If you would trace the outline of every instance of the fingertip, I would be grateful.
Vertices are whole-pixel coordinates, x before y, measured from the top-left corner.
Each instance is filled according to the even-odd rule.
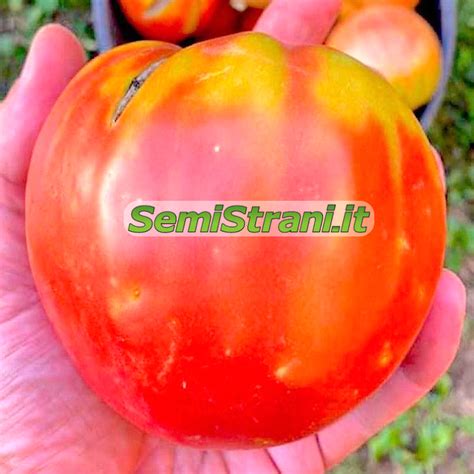
[[[2,105],[0,112],[0,165],[2,172],[11,183],[25,183],[29,162],[34,145],[39,132],[46,118],[55,102],[68,83],[84,64],[86,60],[84,51],[78,39],[66,28],[56,24],[51,24],[41,28],[34,37],[20,76],[15,85]]]
[[[428,319],[432,318],[445,319],[445,323],[450,326],[452,332],[456,335],[460,335],[465,320],[467,303],[467,295],[466,288],[460,277],[452,271],[448,269],[444,269],[440,278],[434,299],[430,315]],[[432,320],[431,324],[435,324]]]
[[[341,7],[341,0],[273,0],[269,7],[264,11],[256,25],[255,31],[265,33],[287,44],[298,45],[319,44],[325,40],[337,17]]]
[[[455,273],[449,269],[444,269],[439,282],[437,292],[437,297],[447,296],[450,301],[450,304],[457,306],[457,311],[461,313],[465,313],[467,295],[466,288],[461,278]]]
[[[42,72],[46,71],[51,72],[47,67],[53,67],[53,72],[59,70],[67,82],[83,66],[86,61],[86,57],[85,52],[80,42],[77,38],[70,30],[63,26],[58,24],[49,24],[40,28],[35,35],[30,46],[29,52],[20,76],[21,82],[26,82],[30,79],[38,74],[38,68],[42,68]]]

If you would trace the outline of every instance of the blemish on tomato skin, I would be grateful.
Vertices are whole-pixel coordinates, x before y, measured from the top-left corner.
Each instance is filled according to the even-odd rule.
[[[404,251],[408,251],[411,249],[411,245],[409,241],[405,235],[401,235],[397,240],[400,250]]]
[[[423,180],[419,180],[412,185],[412,190],[415,191],[419,191],[423,190],[425,186],[425,182]]]
[[[379,366],[383,368],[386,367],[392,362],[393,358],[393,353],[391,345],[391,343],[387,341],[384,344],[378,360]]]
[[[301,360],[297,358],[293,358],[285,364],[278,366],[274,372],[274,376],[279,380],[283,382],[291,380],[295,375],[295,373],[302,364]]]
[[[198,443],[202,440],[202,436],[200,435],[188,435],[183,438],[183,440],[188,442],[192,444]]]
[[[416,285],[415,286],[415,298],[418,303],[421,304],[425,302],[427,295],[426,288],[420,284]]]
[[[121,320],[124,314],[136,307],[136,305],[142,296],[142,289],[138,286],[133,286],[131,287],[127,285],[124,287],[115,277],[111,277],[109,281],[110,285],[112,288],[111,293],[108,299],[108,306],[110,317],[117,321]]]
[[[138,300],[140,298],[141,294],[141,290],[139,287],[135,287],[132,294],[132,299],[134,300]]]
[[[163,381],[168,374],[169,374],[175,363],[176,359],[177,346],[174,341],[170,344],[168,357],[166,359],[163,363],[161,369],[157,375],[157,381]]]
[[[274,440],[263,438],[254,438],[254,445],[262,447],[271,446],[275,444],[276,444]]]

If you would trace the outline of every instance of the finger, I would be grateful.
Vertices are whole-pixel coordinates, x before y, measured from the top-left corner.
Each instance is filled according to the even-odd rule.
[[[203,457],[203,451],[197,449],[191,448],[183,447],[180,449],[176,449],[173,467],[173,474],[180,474],[197,473],[202,463]]]
[[[442,162],[441,156],[437,150],[433,147],[432,148],[435,157],[443,187],[444,192],[446,193],[447,189],[446,178],[443,161]]]
[[[55,101],[69,81],[83,65],[85,61],[85,54],[79,42],[70,31],[60,25],[48,25],[39,30],[34,39],[20,77],[0,108],[0,169],[2,174],[9,182],[22,183],[26,180],[27,171],[33,147],[40,129]]]
[[[135,474],[172,474],[175,464],[176,452],[179,448],[178,446],[157,437],[145,436],[140,457],[135,470]]]
[[[324,473],[325,469],[323,461],[320,454],[320,450],[315,436],[310,436],[303,439],[287,444],[267,449],[271,457],[281,473],[291,473],[295,466],[298,466],[298,472],[303,473],[311,473],[315,474]]]
[[[207,451],[204,452],[198,472],[198,474],[228,474],[227,469],[222,453],[218,451]]]
[[[461,335],[466,303],[465,289],[461,281],[449,271],[445,271],[440,280],[432,309],[423,329],[406,359],[392,377],[373,395],[354,410],[317,434],[327,469],[335,465],[358,448],[372,436],[423,397],[450,366],[458,349]]]
[[[222,451],[222,452],[229,474],[278,474],[279,470],[274,463],[267,450],[263,449],[254,449],[252,450],[244,450]]]
[[[256,25],[255,30],[269,35],[285,43],[298,45],[311,44],[318,44],[324,41],[332,27],[340,10],[341,0],[273,0],[269,7],[264,11]]]

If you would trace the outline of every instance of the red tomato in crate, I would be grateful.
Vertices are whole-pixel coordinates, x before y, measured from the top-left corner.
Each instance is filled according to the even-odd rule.
[[[77,75],[54,106],[36,146],[27,183],[27,240],[32,269],[43,305],[69,355],[90,387],[118,412],[142,429],[195,447],[241,448],[260,447],[292,441],[322,428],[356,406],[384,382],[407,354],[426,318],[441,271],[445,244],[445,202],[438,169],[427,139],[414,115],[385,81],[357,61],[323,46],[287,47],[262,34],[246,33],[195,44],[185,49],[161,43],[141,42],[124,45],[96,58]],[[332,200],[364,200],[374,208],[375,227],[369,235],[356,238],[225,238],[136,238],[123,229],[124,208],[138,198],[146,200]]]
[[[227,2],[220,6],[216,13],[214,15],[212,20],[204,30],[199,35],[198,39],[203,40],[215,38],[239,32],[239,19],[240,13],[236,10]]]
[[[404,7],[389,5],[381,5],[364,9],[339,22],[326,40],[326,44],[353,57],[376,70],[388,80],[411,108],[415,109],[429,102],[436,92],[442,75],[442,47],[438,37],[428,22],[413,10]]]
[[[128,20],[133,26],[144,38],[174,42],[178,42],[198,34],[209,25],[216,11],[226,0],[131,0],[118,0],[123,11]]]
[[[248,8],[243,12],[241,13],[240,22],[240,31],[252,31],[264,10],[256,8]]]
[[[382,5],[395,5],[402,6],[408,8],[415,8],[418,4],[420,0],[342,0],[341,14],[343,17],[363,9],[371,6]]]

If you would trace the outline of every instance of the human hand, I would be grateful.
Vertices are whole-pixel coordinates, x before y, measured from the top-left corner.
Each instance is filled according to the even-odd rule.
[[[178,446],[144,434],[118,416],[95,396],[82,382],[55,336],[38,300],[28,263],[24,230],[24,190],[29,161],[37,134],[55,100],[67,83],[84,62],[84,55],[78,42],[68,31],[58,26],[49,26],[38,32],[21,76],[0,108],[0,218],[4,226],[0,238],[0,472],[95,473],[204,473],[217,474],[221,472],[261,474],[280,472],[287,474],[317,473],[337,463],[426,393],[450,364],[458,346],[465,306],[464,287],[452,273],[445,272],[440,281],[432,310],[423,330],[404,363],[383,387],[352,412],[317,434],[287,445],[263,450],[235,451],[204,451]],[[275,0],[256,27],[284,40],[297,43],[320,41],[334,19],[338,2],[319,0]],[[285,15],[287,23],[280,22],[278,10],[292,8]]]

